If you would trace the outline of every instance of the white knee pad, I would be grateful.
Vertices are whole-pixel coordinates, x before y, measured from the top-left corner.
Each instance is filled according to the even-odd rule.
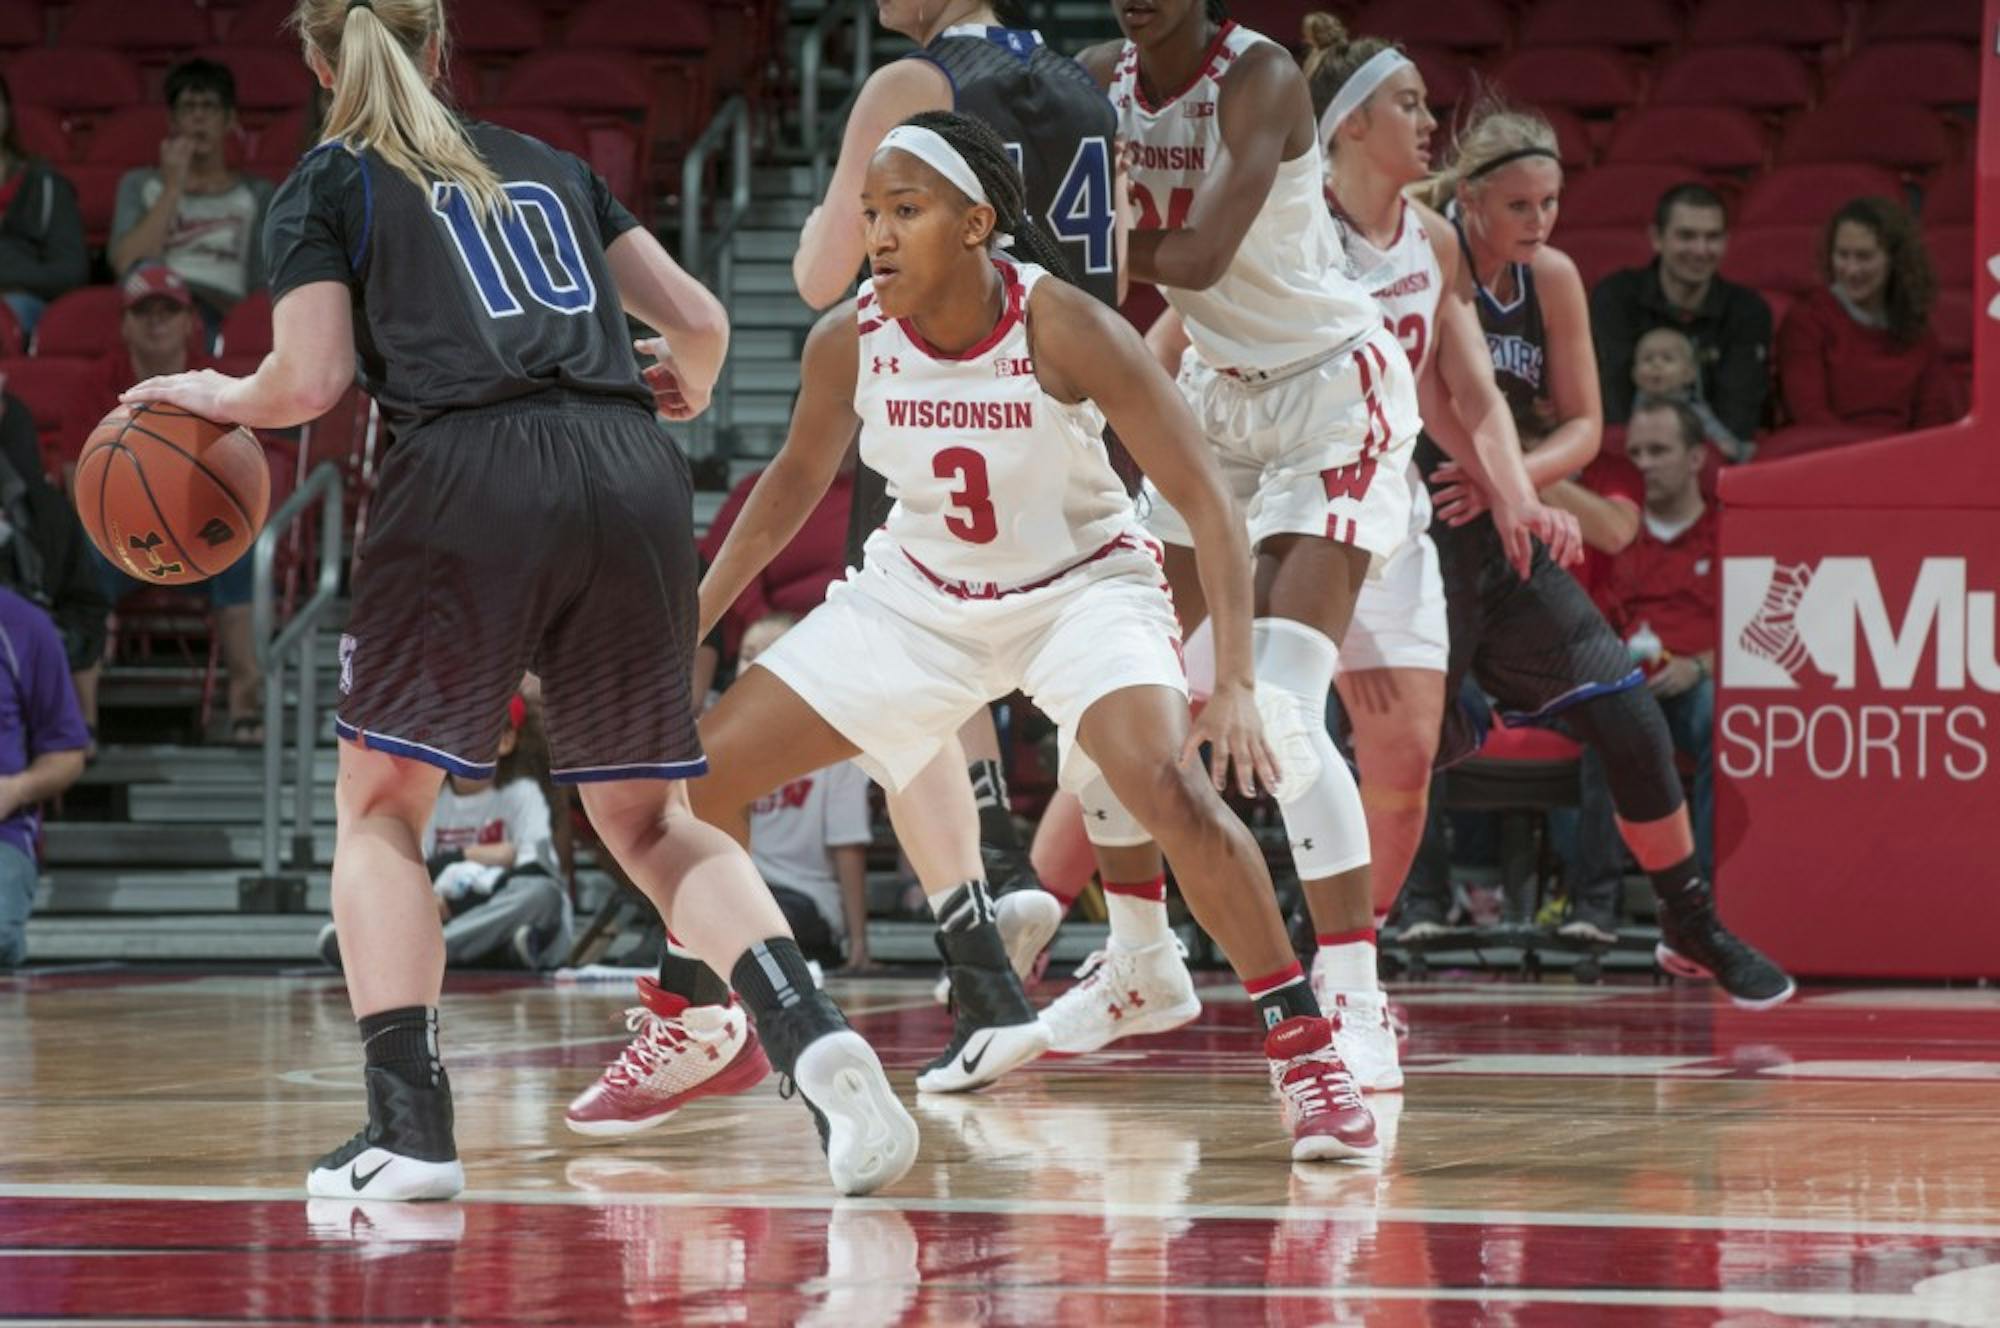
[[[1334,747],[1326,726],[1326,703],[1338,662],[1338,648],[1322,632],[1286,619],[1258,619],[1253,625],[1253,659],[1256,682],[1256,700],[1266,739],[1280,765],[1280,782],[1274,793],[1287,828],[1295,868],[1303,880],[1336,875],[1370,861],[1365,814],[1354,776]]]
[[[1105,848],[1127,848],[1152,843],[1152,836],[1114,796],[1101,771],[1079,793],[1086,837],[1093,846]]]

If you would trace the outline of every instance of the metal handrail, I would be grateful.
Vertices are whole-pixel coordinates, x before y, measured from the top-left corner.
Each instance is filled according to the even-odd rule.
[[[283,672],[286,655],[295,648],[299,657],[292,867],[302,873],[312,866],[312,782],[317,723],[315,690],[318,623],[340,588],[344,477],[339,466],[327,461],[317,466],[267,521],[253,546],[253,630],[265,686],[263,769],[264,788],[260,869],[266,880],[279,875],[279,811],[283,734]],[[275,634],[274,566],[279,540],[317,498],[321,504],[320,562],[317,586],[311,596]]]
[[[752,175],[749,105],[742,96],[732,96],[718,111],[689,150],[682,167],[680,254],[685,268],[699,278],[708,276],[710,287],[725,308],[734,307],[734,258],[731,238],[750,208]],[[733,427],[733,357],[725,357],[712,394],[712,409],[693,421],[690,451],[699,457],[712,453],[716,433]],[[730,200],[727,214],[709,228],[706,242],[703,237],[703,183],[708,162],[727,134],[729,144]],[[715,268],[711,275],[708,270],[711,259]]]
[[[803,39],[800,55],[800,148],[811,157],[814,197],[824,191],[828,150],[825,140],[844,122],[869,74],[872,61],[870,12],[874,6],[867,0],[832,0]],[[855,26],[850,88],[836,111],[822,118],[820,110],[820,87],[826,45],[843,20],[851,18]]]

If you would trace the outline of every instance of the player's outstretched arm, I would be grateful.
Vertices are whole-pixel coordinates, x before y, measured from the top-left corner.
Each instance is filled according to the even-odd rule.
[[[353,380],[354,366],[350,290],[344,282],[310,282],[285,293],[273,307],[273,348],[253,374],[240,378],[207,369],[147,379],[120,395],[125,403],[168,403],[214,421],[260,428],[284,428],[304,423],[328,412]]]
[[[605,252],[623,309],[663,335],[635,343],[635,348],[658,361],[644,373],[662,413],[678,421],[692,418],[705,409],[728,349],[729,327],[726,312],[713,294],[682,269],[645,227],[632,227],[617,237]]]
[[[1197,192],[1179,229],[1136,229],[1129,238],[1128,259],[1132,278],[1171,287],[1200,290],[1215,284],[1227,270],[1268,195],[1294,128],[1310,135],[1313,122],[1310,97],[1304,80],[1283,48],[1260,44],[1246,52],[1224,81],[1217,107],[1222,139],[1220,153]]]
[[[1203,742],[1214,743],[1213,779],[1222,788],[1233,763],[1241,786],[1249,790],[1257,778],[1270,788],[1277,780],[1277,764],[1265,743],[1255,709],[1250,626],[1252,605],[1251,558],[1244,518],[1225,490],[1212,452],[1171,380],[1160,369],[1135,330],[1114,311],[1078,289],[1056,280],[1038,282],[1029,301],[1030,335],[1038,381],[1058,401],[1093,400],[1159,492],[1185,519],[1193,536],[1201,583],[1213,624],[1217,681],[1212,699],[1190,733],[1184,760]]]
[[[858,336],[854,303],[849,300],[826,313],[808,336],[802,359],[800,388],[784,446],[756,482],[700,586],[700,636],[705,638],[751,580],[791,541],[833,482],[859,421],[852,405],[858,365]]]

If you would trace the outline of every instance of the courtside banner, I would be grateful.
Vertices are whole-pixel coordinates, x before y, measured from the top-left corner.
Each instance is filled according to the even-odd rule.
[[[1961,978],[2000,975],[2000,640],[1996,640],[1996,600],[2000,600],[2000,512],[1976,509],[1859,514],[1854,511],[1733,511],[1724,526],[1715,746],[1718,882],[1725,918],[1798,975]]]

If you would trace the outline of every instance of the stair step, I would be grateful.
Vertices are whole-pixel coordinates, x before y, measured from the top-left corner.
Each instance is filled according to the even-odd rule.
[[[789,165],[767,166],[756,167],[752,173],[752,196],[765,197],[775,195],[799,197],[810,196],[813,191],[812,173],[809,166]]]
[[[184,786],[158,785],[131,785],[128,790],[128,815],[132,822],[261,826],[264,808],[262,780],[254,782],[220,783]],[[331,780],[316,782],[313,809],[315,824],[331,827],[335,819]],[[278,802],[282,825],[289,827],[294,801],[294,786],[289,782],[282,784]]]
[[[797,290],[789,262],[747,261],[737,264],[734,275],[734,292],[737,297],[762,294],[791,295]]]
[[[176,785],[254,784],[261,789],[262,748],[223,746],[196,746],[164,744],[143,746],[106,746],[86,768],[79,784],[172,783]],[[337,753],[330,745],[316,751],[314,761],[315,781],[329,788],[336,770]],[[285,751],[283,769],[288,780],[296,754]]]
[[[261,829],[254,825],[157,825],[71,821],[48,823],[44,830],[44,862],[53,870],[66,867],[252,867],[261,856]],[[320,828],[314,834],[314,864],[330,865],[334,837],[330,829]],[[289,822],[281,824],[281,854],[289,854]]]
[[[730,303],[731,323],[767,327],[807,328],[816,314],[795,294],[765,294],[761,295],[739,295]]]
[[[799,247],[797,230],[784,229],[743,229],[736,232],[732,239],[732,250],[740,264],[751,261],[781,261],[788,265]],[[732,352],[736,346],[732,340]]]
[[[770,426],[782,428],[788,425],[791,417],[792,402],[790,390],[776,392],[739,391],[733,402],[734,419],[738,424]]]
[[[799,334],[787,328],[760,328],[742,329],[732,328],[729,349],[731,358],[740,361],[748,359],[775,359],[796,361],[801,346]]]
[[[798,389],[800,377],[799,365],[794,361],[754,361],[746,363],[738,363],[732,370],[732,387],[737,394],[777,392],[789,395]]]
[[[80,915],[170,913],[234,913],[238,910],[240,870],[181,871],[181,872],[62,869],[42,876],[35,910],[37,915]],[[307,876],[306,908],[316,912],[330,909],[330,877],[322,871]]]
[[[290,914],[193,914],[158,916],[122,915],[91,917],[36,916],[28,920],[27,946],[36,963],[118,960],[182,961],[270,961],[317,965],[317,936],[329,918],[322,912]]]
[[[760,229],[790,229],[795,235],[816,203],[812,200],[801,198],[754,199],[744,218],[744,226]]]

